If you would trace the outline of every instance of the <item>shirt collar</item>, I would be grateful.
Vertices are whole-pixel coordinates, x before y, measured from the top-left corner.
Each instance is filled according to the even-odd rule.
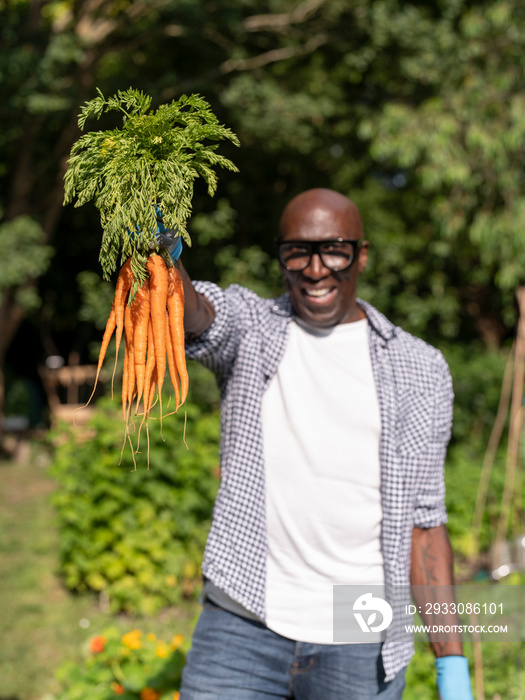
[[[273,303],[271,309],[273,313],[280,316],[287,317],[291,319],[293,312],[291,301],[288,293],[287,292],[282,295],[272,300]]]
[[[362,308],[366,315],[370,326],[383,340],[387,341],[396,335],[396,326],[374,307],[370,304],[358,298],[357,301],[358,305]]]

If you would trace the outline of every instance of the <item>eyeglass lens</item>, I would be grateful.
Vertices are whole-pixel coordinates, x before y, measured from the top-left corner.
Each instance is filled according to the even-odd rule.
[[[284,267],[291,271],[300,271],[305,269],[309,265],[311,258],[314,253],[319,253],[324,266],[333,271],[337,271],[345,269],[353,263],[357,241],[327,241],[307,243],[300,242],[281,243],[279,247],[280,260]]]

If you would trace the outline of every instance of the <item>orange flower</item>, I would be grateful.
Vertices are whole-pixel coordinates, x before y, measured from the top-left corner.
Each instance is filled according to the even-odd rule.
[[[168,649],[164,643],[158,643],[157,646],[155,650],[156,655],[160,658],[166,658],[168,655]]]
[[[180,692],[178,691],[174,691],[173,696],[173,700],[179,700],[180,696]]]
[[[150,687],[145,687],[142,691],[141,689],[140,696],[141,700],[158,700],[159,697],[160,699],[160,693],[152,688]]]
[[[184,639],[183,635],[179,634],[177,634],[173,636],[171,644],[171,648],[174,650],[178,648],[182,643]]]
[[[106,640],[104,636],[99,635],[94,637],[90,640],[90,651],[93,653],[99,653],[104,651]]]
[[[140,649],[142,645],[141,646],[140,638],[143,633],[139,630],[135,629],[128,633],[123,635],[121,640],[124,645],[130,649],[135,650]]]
[[[115,693],[115,694],[120,695],[124,694],[125,690],[123,686],[120,684],[116,682],[112,684],[112,688]]]

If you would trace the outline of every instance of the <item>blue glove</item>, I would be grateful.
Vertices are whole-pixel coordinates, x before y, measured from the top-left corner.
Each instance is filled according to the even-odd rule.
[[[156,206],[157,221],[156,240],[159,246],[167,249],[174,263],[180,256],[182,251],[182,240],[175,230],[166,229],[163,222],[162,213],[160,209]]]
[[[441,700],[473,700],[473,696],[471,688],[468,661],[467,657],[459,656],[445,656],[436,659],[435,663],[437,671],[437,685]]]
[[[174,262],[179,258],[182,252],[182,240],[176,230],[166,229],[163,222],[162,212],[157,205],[156,210],[156,219],[157,223],[155,235],[155,240],[157,245],[168,250],[171,257]],[[134,233],[127,229],[129,235],[132,239],[134,237]],[[150,249],[155,249],[154,244],[150,245]],[[136,230],[139,230],[137,226]]]

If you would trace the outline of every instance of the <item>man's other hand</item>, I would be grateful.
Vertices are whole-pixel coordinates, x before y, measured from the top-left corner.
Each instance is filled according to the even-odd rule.
[[[471,688],[469,669],[467,658],[462,656],[444,656],[436,659],[435,663],[437,671],[437,685],[439,692],[440,700],[473,700],[473,696]]]

